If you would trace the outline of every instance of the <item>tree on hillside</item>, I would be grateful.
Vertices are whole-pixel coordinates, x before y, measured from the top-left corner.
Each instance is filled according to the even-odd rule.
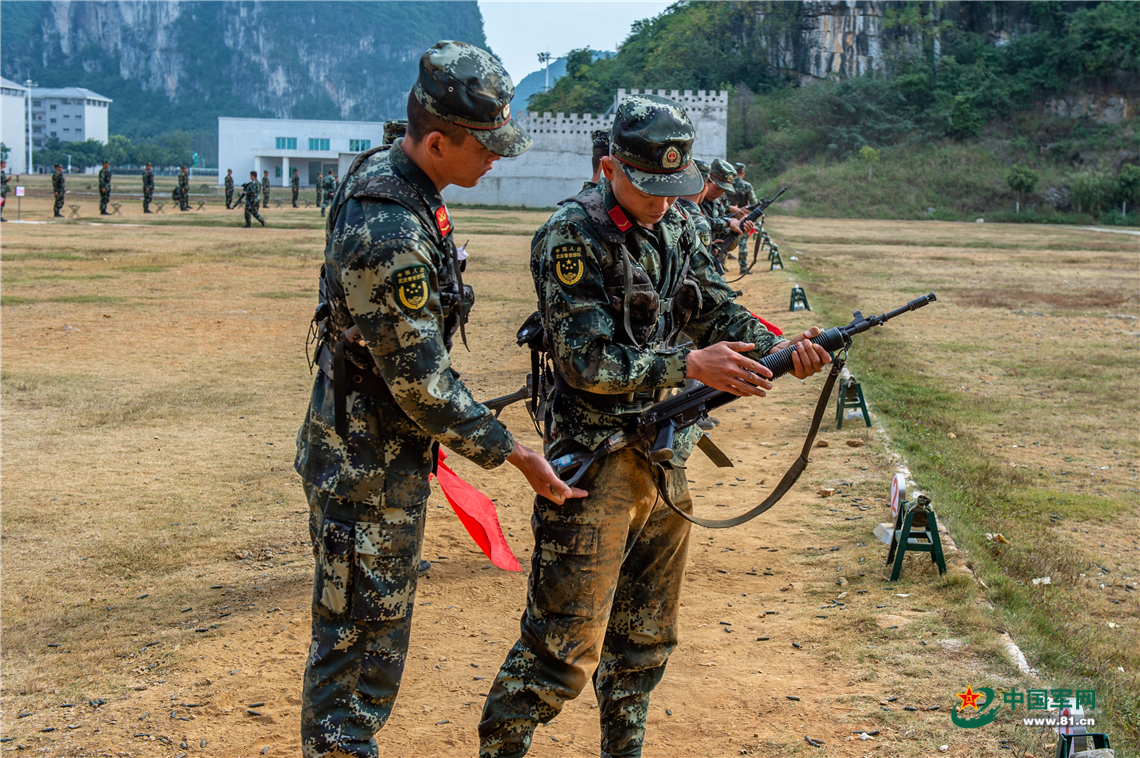
[[[1032,170],[1026,167],[1018,165],[1014,165],[1011,169],[1007,177],[1007,182],[1011,189],[1018,193],[1017,208],[1019,214],[1022,193],[1032,193],[1038,180],[1038,175]]]
[[[1116,180],[1117,190],[1117,197],[1122,205],[1121,211],[1122,215],[1127,215],[1127,204],[1130,200],[1134,204],[1140,200],[1140,165],[1126,164],[1122,168]]]
[[[859,152],[860,156],[868,164],[868,181],[870,181],[872,177],[872,173],[873,165],[879,160],[881,155],[880,151],[873,148],[869,145],[864,145]]]

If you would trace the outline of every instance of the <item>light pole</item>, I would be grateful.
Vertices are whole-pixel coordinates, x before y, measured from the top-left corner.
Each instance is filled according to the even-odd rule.
[[[27,110],[27,163],[26,170],[28,174],[34,173],[33,160],[33,144],[32,121],[32,87],[36,86],[30,78],[25,81],[26,90]]]
[[[67,157],[68,161],[67,168],[67,173],[70,174],[71,172],[71,155],[69,154],[63,154]]]
[[[551,59],[551,55],[548,50],[547,52],[538,53],[538,59],[540,63],[545,65],[545,86],[543,91],[546,92],[550,90],[550,80],[549,63]]]

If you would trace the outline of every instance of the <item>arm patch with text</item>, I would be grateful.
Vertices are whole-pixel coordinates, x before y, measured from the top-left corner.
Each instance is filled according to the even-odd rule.
[[[554,247],[552,251],[556,277],[564,286],[571,287],[578,283],[583,277],[585,269],[584,252],[584,246],[576,243],[563,243]]]
[[[430,286],[427,265],[417,264],[398,270],[391,275],[391,282],[396,298],[402,307],[409,311],[418,311],[428,303]]]

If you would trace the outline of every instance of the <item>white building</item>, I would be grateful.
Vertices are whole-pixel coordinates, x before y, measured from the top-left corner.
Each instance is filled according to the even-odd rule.
[[[106,144],[109,136],[108,113],[112,100],[84,88],[73,87],[63,88],[40,88],[32,87],[32,127],[34,148],[42,149],[47,138],[55,137],[64,142],[78,142],[93,139]]]
[[[592,144],[590,138],[591,130],[611,128],[615,107],[632,94],[654,94],[652,90],[619,89],[612,110],[606,114],[520,113],[518,122],[533,136],[534,145],[519,157],[498,160],[491,171],[473,188],[447,187],[444,192],[446,201],[457,203],[538,207],[552,207],[562,200],[578,193],[591,173]],[[655,94],[670,98],[684,107],[695,128],[694,157],[708,161],[726,156],[727,138],[727,91],[656,90]]]
[[[27,88],[4,78],[0,77],[0,141],[8,148],[7,169],[14,174],[26,174],[27,162],[26,136],[27,120],[26,100]]]
[[[355,155],[382,143],[384,122],[370,122],[237,118],[219,117],[218,125],[219,186],[223,182],[227,169],[232,169],[237,184],[247,180],[250,171],[256,171],[259,178],[268,169],[272,185],[288,186],[292,168],[298,168],[301,184],[312,187],[318,175],[333,170],[340,178]]]

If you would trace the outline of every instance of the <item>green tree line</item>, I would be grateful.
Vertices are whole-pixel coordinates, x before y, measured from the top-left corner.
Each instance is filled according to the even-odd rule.
[[[124,135],[111,135],[106,144],[93,139],[80,142],[63,142],[56,138],[47,138],[42,149],[35,151],[33,158],[37,166],[51,166],[57,163],[66,167],[70,164],[73,171],[80,171],[88,167],[99,166],[106,161],[117,167],[135,166],[140,167],[150,162],[155,168],[168,168],[192,165],[194,134],[187,132],[171,132],[162,136],[158,142],[135,145]]]

